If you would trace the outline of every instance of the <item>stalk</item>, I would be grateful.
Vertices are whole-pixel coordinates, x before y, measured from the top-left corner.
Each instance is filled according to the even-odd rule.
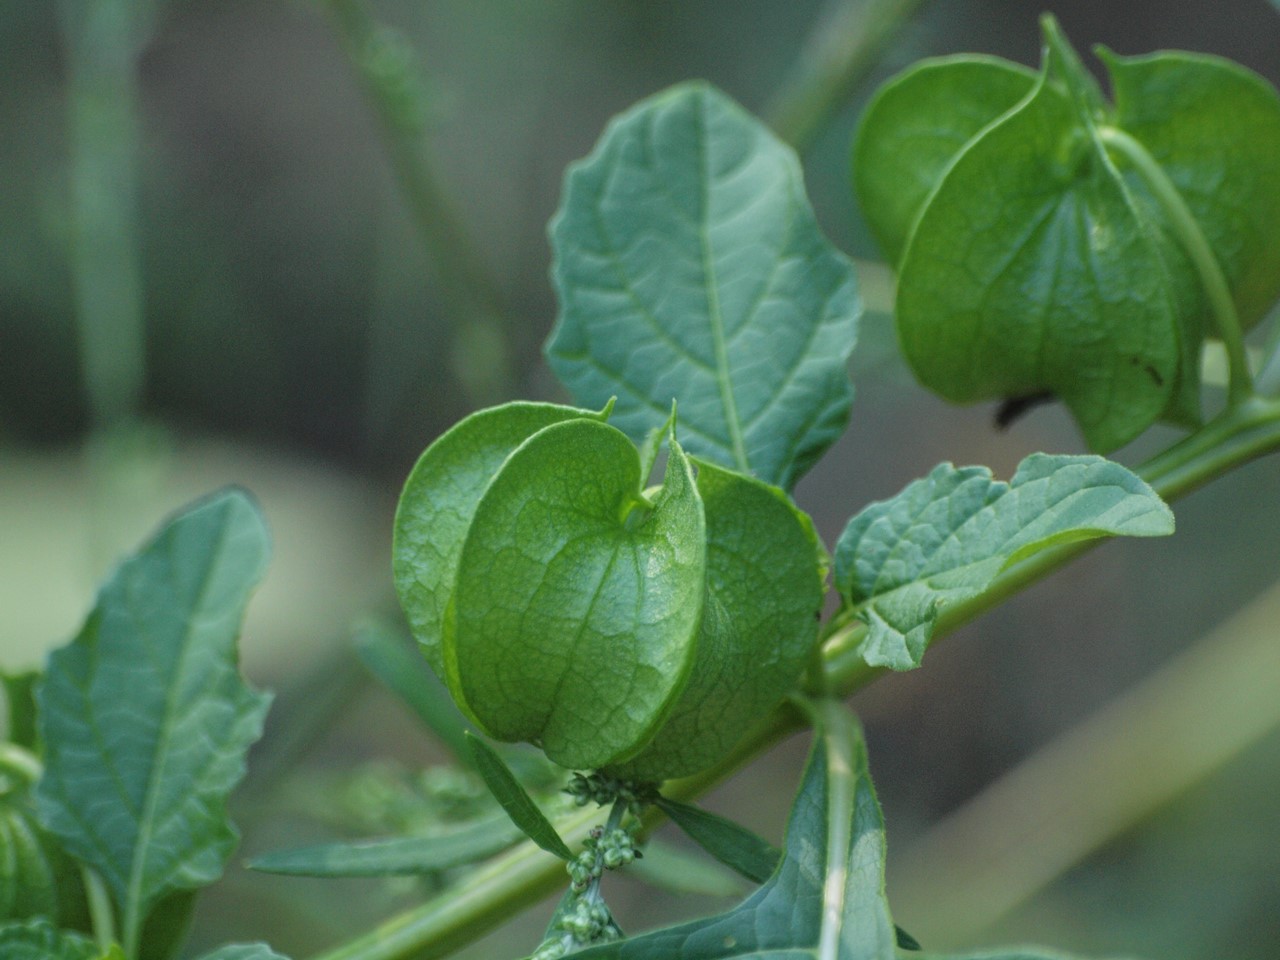
[[[503,315],[499,284],[489,272],[449,201],[425,146],[427,95],[414,69],[411,51],[405,40],[373,21],[359,0],[327,0],[344,51],[357,72],[357,78],[381,130],[388,157],[423,244],[438,267],[437,276],[445,295],[461,315],[480,315],[493,319]]]
[[[149,19],[137,0],[61,0],[59,10],[66,53],[69,110],[71,271],[79,354],[91,421],[96,430],[129,420],[140,407],[145,377],[145,341],[143,295],[137,233],[138,136],[136,56]]]
[[[763,111],[768,123],[780,137],[801,153],[809,146],[828,118],[880,61],[884,49],[921,4],[923,0],[832,0],[805,41],[788,77],[784,79],[778,92]]]
[[[1217,331],[1227,352],[1229,370],[1228,399],[1231,405],[1240,404],[1254,392],[1243,340],[1242,326],[1224,274],[1199,224],[1175,185],[1142,143],[1124,131],[1113,127],[1097,127],[1097,135],[1101,142],[1129,161],[1162,208],[1179,242],[1196,270],[1210,305]]]

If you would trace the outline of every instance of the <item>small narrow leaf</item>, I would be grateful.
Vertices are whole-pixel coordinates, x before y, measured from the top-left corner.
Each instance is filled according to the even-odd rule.
[[[883,821],[867,771],[865,747],[855,719],[844,705],[831,701],[816,706],[817,732],[801,788],[791,812],[782,862],[767,883],[740,905],[727,913],[586,950],[574,956],[583,960],[708,960],[790,958],[809,960],[896,960],[896,936],[885,899]]]
[[[923,949],[919,943],[906,931],[895,924],[895,932],[898,948],[902,950],[917,952]]]
[[[529,796],[502,759],[486,742],[468,733],[467,742],[476,767],[492,793],[516,827],[544,850],[567,861],[573,860],[574,856],[554,827]]]
[[[465,735],[467,724],[440,680],[432,674],[425,659],[409,647],[402,635],[380,624],[366,623],[356,632],[356,652],[362,664],[380,681],[400,698],[445,745],[457,760],[465,764],[471,764],[471,754],[466,746]]]
[[[762,838],[739,824],[693,805],[662,796],[656,804],[681,830],[719,861],[755,883],[763,883],[771,876],[781,859],[781,852]]]
[[[546,349],[549,363],[580,403],[593,404],[618,396],[614,422],[637,442],[667,419],[673,399],[679,402],[681,435],[691,452],[789,489],[844,429],[852,394],[845,365],[854,344],[859,309],[852,266],[820,233],[805,195],[799,161],[767,128],[715,89],[699,83],[678,86],[652,97],[614,120],[591,156],[570,169],[560,210],[551,225],[555,282],[562,310]]]
[[[28,922],[0,925],[0,956],[7,960],[96,960],[101,952],[92,941],[78,934],[59,930],[42,918]]]
[[[285,956],[274,951],[264,944],[260,943],[253,944],[242,944],[225,946],[202,956],[199,960],[288,960]]]
[[[377,877],[427,874],[480,861],[503,851],[523,838],[524,834],[504,818],[478,823],[445,835],[429,837],[406,836],[375,840],[318,845],[269,853],[252,860],[248,865],[251,869],[274,874],[319,877]]]
[[[1004,567],[1056,543],[1108,536],[1162,536],[1174,532],[1173,514],[1148,485],[1125,468],[1096,456],[1053,456],[1035,453],[1021,463],[1011,483],[995,482],[988,468],[941,465],[890,500],[871,504],[850,521],[836,546],[836,588],[865,618],[869,627],[861,652],[869,664],[902,670],[918,666],[931,638],[936,618],[946,606],[981,594]]]
[[[170,521],[154,540],[122,564],[100,592],[96,606],[76,640],[52,655],[38,694],[46,770],[36,793],[39,817],[70,853],[93,867],[108,885],[121,911],[125,945],[134,947],[149,909],[167,893],[204,886],[217,878],[238,837],[224,810],[227,795],[244,774],[246,749],[260,734],[269,698],[248,688],[239,675],[235,645],[248,595],[265,571],[269,540],[258,509],[245,494],[233,490],[210,497]]]

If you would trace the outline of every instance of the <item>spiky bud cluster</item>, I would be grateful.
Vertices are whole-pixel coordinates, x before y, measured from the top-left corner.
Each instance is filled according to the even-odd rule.
[[[630,813],[638,817],[658,796],[657,784],[646,781],[633,781],[616,778],[597,771],[589,774],[575,773],[564,791],[574,798],[575,803],[581,807],[593,802],[600,806],[608,806],[620,801],[625,802]]]

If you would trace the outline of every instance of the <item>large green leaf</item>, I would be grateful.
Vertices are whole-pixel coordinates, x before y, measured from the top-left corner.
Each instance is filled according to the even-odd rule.
[[[440,836],[405,836],[380,839],[316,845],[267,853],[249,862],[250,869],[275,874],[318,877],[375,877],[421,875],[470,864],[497,854],[520,841],[526,835],[503,817],[480,822]]]
[[[972,137],[1023,99],[1035,85],[1035,72],[996,57],[961,55],[921,61],[883,85],[868,105],[856,137],[853,156],[853,182],[868,223],[890,262],[898,263],[922,206],[955,157]]]
[[[562,205],[551,226],[555,282],[562,310],[546,351],[551,366],[580,402],[593,405],[617,395],[614,422],[638,442],[667,419],[673,399],[679,402],[682,435],[691,452],[788,488],[842,432],[852,396],[845,365],[854,343],[859,309],[852,267],[821,235],[805,196],[798,158],[760,123],[712,87],[693,82],[649,98],[614,120],[592,154],[568,172]]]
[[[582,417],[601,419],[604,415],[551,404],[512,403],[477,412],[461,421],[429,446],[409,475],[399,501],[395,520],[393,554],[394,577],[400,601],[425,656],[442,680],[446,676],[440,638],[445,610],[455,586],[458,560],[469,525],[486,486],[510,453],[538,430],[555,423]]]
[[[696,459],[698,490],[705,508],[707,541],[706,598],[691,677],[663,726],[646,749],[611,772],[628,779],[657,780],[693,774],[727,754],[737,741],[794,686],[814,647],[824,588],[823,554],[809,518],[795,508],[783,492],[757,480]]]
[[[258,509],[245,494],[233,490],[211,497],[171,520],[155,539],[121,565],[100,591],[96,606],[74,642],[51,655],[38,695],[46,770],[36,793],[40,818],[70,853],[92,866],[107,883],[121,911],[123,944],[133,951],[149,908],[167,893],[204,886],[217,878],[237,839],[225,811],[226,796],[244,774],[246,749],[259,736],[269,697],[246,687],[237,670],[236,640],[248,595],[265,571],[269,540]]]
[[[1179,386],[1182,332],[1172,284],[1151,223],[1132,199],[1119,172],[1095,137],[1081,125],[1079,105],[1043,76],[1034,93],[969,142],[949,168],[920,215],[901,262],[896,310],[904,355],[923,384],[955,403],[1051,391],[1068,405],[1093,449],[1111,450],[1141,433],[1170,408]]]
[[[855,719],[842,704],[830,700],[819,705],[816,740],[788,824],[784,854],[778,869],[760,889],[731,912],[580,952],[581,960],[674,960],[721,960],[737,958],[804,960],[895,960],[896,936],[884,895],[884,836],[882,816],[868,773],[865,748]]]
[[[1057,543],[1114,535],[1157,536],[1173,533],[1174,521],[1171,511],[1143,481],[1122,466],[1094,456],[1053,456],[1035,453],[1022,462],[1010,483],[994,481],[988,468],[941,465],[890,500],[871,504],[851,519],[837,543],[835,559],[837,589],[869,624],[861,653],[869,664],[906,670],[919,665],[940,612],[951,604],[979,595],[1006,566]]]
[[[27,922],[0,925],[0,956],[7,960],[95,960],[102,954],[93,942],[77,934],[58,930],[46,920],[41,919]]]
[[[1115,95],[1115,124],[1138,140],[1150,153],[1187,203],[1222,269],[1244,326],[1252,326],[1266,313],[1280,294],[1280,95],[1262,78],[1241,66],[1221,58],[1181,52],[1165,52],[1139,57],[1122,57],[1100,49]],[[1140,178],[1130,177],[1130,187],[1138,192],[1144,188]]]
[[[643,480],[638,449],[617,428],[580,417],[544,428],[518,447],[489,484],[474,513],[458,563],[457,584],[445,624],[445,672],[454,695],[495,739],[537,742],[553,761],[574,769],[593,769],[626,759],[648,741],[686,681],[693,657],[705,590],[706,536],[703,512],[689,464],[679,445],[672,440],[664,485],[652,508],[642,494]]]

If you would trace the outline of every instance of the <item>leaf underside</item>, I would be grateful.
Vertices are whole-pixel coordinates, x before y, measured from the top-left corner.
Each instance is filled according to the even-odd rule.
[[[931,638],[937,617],[947,606],[981,594],[1004,567],[1057,543],[1107,536],[1163,536],[1173,532],[1173,515],[1152,489],[1124,467],[1095,456],[1055,456],[1035,454],[1025,459],[1009,483],[994,481],[988,468],[941,465],[890,500],[871,504],[852,519],[841,536],[835,552],[836,586],[844,598],[864,616],[869,628],[861,650],[868,663],[902,670],[918,666]]]
[[[264,944],[260,943],[231,945],[222,947],[202,956],[199,960],[288,960],[285,956],[276,952]]]
[[[646,100],[614,120],[591,156],[570,169],[560,210],[552,223],[553,275],[562,310],[545,352],[552,368],[579,401],[591,405],[618,396],[613,422],[638,442],[667,419],[673,400],[679,401],[680,435],[690,452],[788,489],[844,429],[852,394],[845,366],[855,340],[859,307],[851,264],[821,235],[805,196],[799,164],[793,152],[727,97],[703,83],[681,85]]]

